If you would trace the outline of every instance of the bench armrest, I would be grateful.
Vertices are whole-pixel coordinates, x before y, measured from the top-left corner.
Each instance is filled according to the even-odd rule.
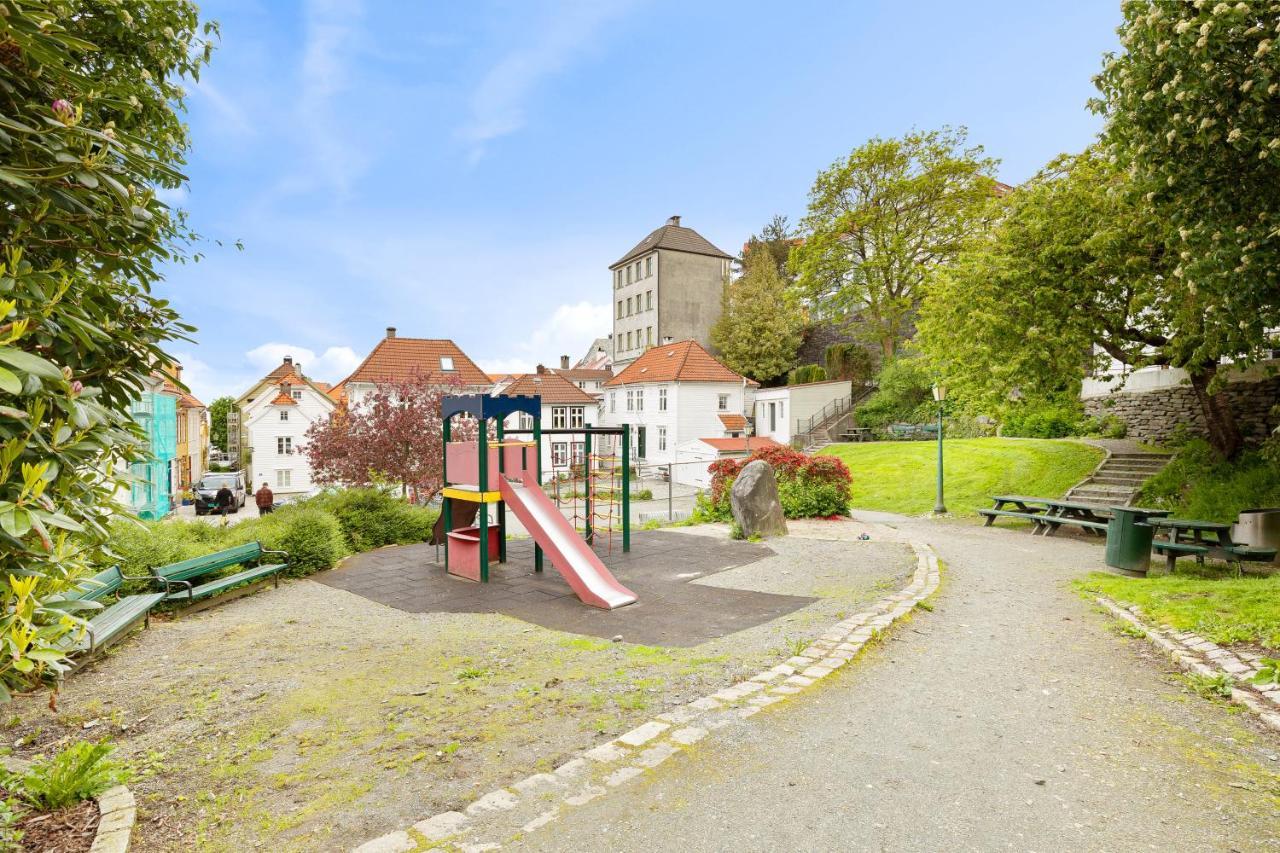
[[[157,577],[164,583],[166,594],[170,593],[175,586],[180,588],[180,592],[184,588],[190,598],[194,584],[188,580],[172,580],[162,577]]]
[[[265,555],[270,554],[283,556],[285,562],[287,563],[289,559],[289,555],[288,552],[281,550],[271,550],[263,549],[260,554]]]
[[[163,577],[149,574],[147,575],[128,575],[121,573],[122,580],[134,580],[160,583],[167,586],[167,581]]]

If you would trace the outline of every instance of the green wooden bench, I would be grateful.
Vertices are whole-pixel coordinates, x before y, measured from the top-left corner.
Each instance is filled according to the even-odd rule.
[[[91,655],[123,636],[139,621],[149,622],[149,614],[152,608],[166,597],[166,591],[119,597],[119,591],[125,580],[145,580],[154,582],[154,578],[149,576],[137,577],[124,575],[118,565],[84,580],[60,596],[66,601],[90,601],[104,604],[104,608],[89,618],[85,632],[74,631],[63,638],[63,648],[71,654],[87,653]],[[113,596],[117,599],[108,605],[103,602]]]
[[[1269,562],[1275,559],[1277,549],[1235,544],[1227,546],[1208,543],[1157,541],[1153,543],[1153,549],[1157,554],[1166,557],[1166,571],[1173,573],[1177,558],[1185,556],[1193,556],[1198,563],[1203,563],[1205,558],[1218,559],[1231,564],[1239,575],[1242,562]]]
[[[283,551],[265,550],[257,541],[152,569],[154,577],[165,584],[167,589],[166,602],[184,604],[188,608],[208,606],[215,598],[236,597],[249,593],[268,580],[273,580],[278,588],[280,572],[287,568],[288,554]],[[241,571],[200,583],[200,579],[227,568],[250,563],[259,563]],[[261,564],[262,557],[269,554],[282,556],[283,563]]]

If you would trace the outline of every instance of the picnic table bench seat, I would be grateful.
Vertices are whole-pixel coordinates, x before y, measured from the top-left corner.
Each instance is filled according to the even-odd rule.
[[[1021,518],[1040,522],[1042,515],[1039,511],[1020,511],[999,509],[983,508],[978,510],[978,513],[987,517],[986,526],[990,526],[997,517],[1010,517]]]
[[[256,541],[152,569],[153,576],[166,585],[166,602],[192,604],[204,600],[209,600],[236,589],[237,596],[252,591],[261,583],[271,580],[278,586],[280,573],[288,567],[288,553],[263,549],[260,543]],[[231,567],[249,563],[259,563],[232,574],[222,576],[200,583],[200,579]],[[285,558],[281,563],[261,564],[264,555],[277,555]]]
[[[139,621],[148,622],[150,611],[166,597],[165,591],[119,597],[119,591],[125,580],[154,580],[149,577],[125,576],[119,567],[115,566],[84,580],[60,596],[65,600],[103,602],[105,607],[90,617],[85,632],[74,631],[64,636],[62,646],[64,650],[73,654],[88,652],[92,654],[125,635]],[[117,600],[107,605],[104,601],[115,595]]]

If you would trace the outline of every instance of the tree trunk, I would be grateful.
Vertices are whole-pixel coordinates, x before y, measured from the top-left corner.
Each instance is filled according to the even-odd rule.
[[[890,335],[882,335],[881,342],[883,361],[887,362],[892,360],[894,356],[896,347],[896,340],[894,336]]]
[[[1190,381],[1206,423],[1210,444],[1226,459],[1233,458],[1242,448],[1243,440],[1231,408],[1230,402],[1224,392],[1210,394],[1208,388],[1217,374],[1218,368],[1217,363],[1195,368],[1189,368]]]

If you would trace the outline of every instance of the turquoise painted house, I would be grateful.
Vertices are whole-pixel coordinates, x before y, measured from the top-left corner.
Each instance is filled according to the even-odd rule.
[[[177,486],[174,477],[177,437],[177,399],[172,395],[161,391],[162,383],[157,381],[157,390],[148,390],[130,405],[130,415],[146,434],[150,461],[132,463],[130,471],[134,478],[130,488],[129,502],[135,514],[144,519],[160,519],[172,512],[174,495]]]

